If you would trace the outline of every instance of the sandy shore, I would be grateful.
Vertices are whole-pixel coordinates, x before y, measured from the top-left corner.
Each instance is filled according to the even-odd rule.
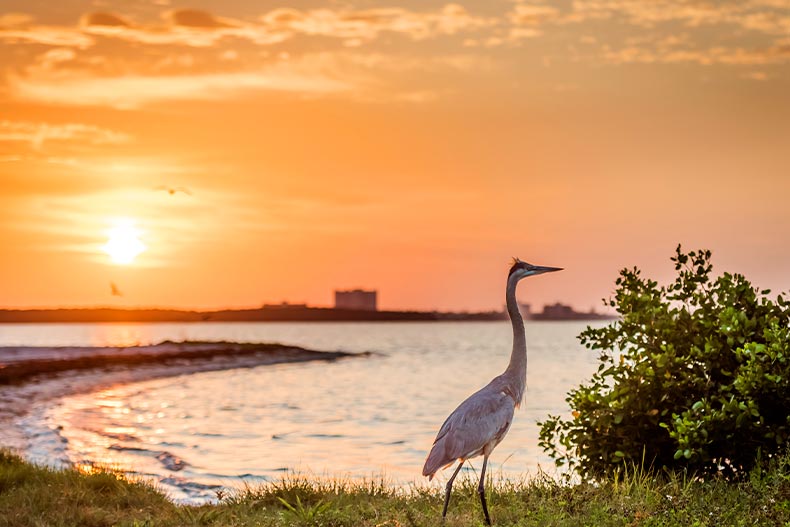
[[[157,345],[121,348],[71,347],[66,348],[0,347],[0,445],[24,453],[30,443],[21,424],[22,419],[32,411],[49,401],[73,394],[90,392],[124,384],[165,377],[236,368],[245,368],[278,363],[329,360],[361,355],[342,352],[323,352],[276,344],[244,344],[225,342],[165,342]]]

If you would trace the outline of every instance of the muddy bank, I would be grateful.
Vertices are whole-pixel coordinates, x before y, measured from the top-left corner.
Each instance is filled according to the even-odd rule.
[[[0,347],[0,384],[19,384],[38,376],[62,372],[116,367],[128,368],[151,364],[168,365],[198,361],[232,362],[252,358],[254,362],[325,360],[332,360],[353,355],[345,352],[326,352],[272,343],[198,342],[193,341],[179,342],[166,341],[155,345],[123,347]]]

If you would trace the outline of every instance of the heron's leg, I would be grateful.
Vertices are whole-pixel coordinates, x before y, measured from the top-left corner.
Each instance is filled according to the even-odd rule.
[[[446,515],[450,499],[451,491],[454,480],[455,479],[464,463],[464,461],[461,461],[449,480],[446,485],[446,493],[445,497],[443,510],[442,515],[443,521]]]
[[[486,524],[490,526],[491,522],[487,506],[484,487],[485,483],[485,475],[488,458],[488,456],[484,455],[479,484],[478,491],[480,498],[486,522]]]

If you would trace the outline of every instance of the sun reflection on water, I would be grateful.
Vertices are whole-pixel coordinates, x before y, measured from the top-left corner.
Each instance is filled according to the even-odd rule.
[[[96,330],[91,336],[91,345],[96,346],[125,347],[147,345],[152,343],[152,335],[150,331],[150,327],[145,324],[135,323],[121,324],[123,323],[113,323],[109,324],[97,324]]]

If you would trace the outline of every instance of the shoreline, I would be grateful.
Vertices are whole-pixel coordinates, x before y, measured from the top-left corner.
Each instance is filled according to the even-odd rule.
[[[53,323],[144,323],[259,322],[453,322],[496,321],[509,320],[506,311],[452,312],[428,311],[358,310],[285,304],[255,308],[200,311],[160,308],[122,308],[102,307],[70,308],[0,309],[0,324]],[[572,307],[557,305],[544,307],[544,311],[525,314],[526,318],[534,320],[557,321],[580,321],[611,320],[617,317],[611,314],[575,311]]]
[[[316,351],[295,346],[270,343],[258,344],[244,344],[228,342],[176,342],[167,341],[151,346],[113,347],[0,347],[0,446],[24,455],[30,445],[30,437],[24,432],[23,420],[43,405],[67,396],[97,391],[120,385],[196,373],[286,363],[314,361],[333,361],[344,358],[371,356],[370,352],[360,353]],[[24,355],[35,358],[25,360]]]

